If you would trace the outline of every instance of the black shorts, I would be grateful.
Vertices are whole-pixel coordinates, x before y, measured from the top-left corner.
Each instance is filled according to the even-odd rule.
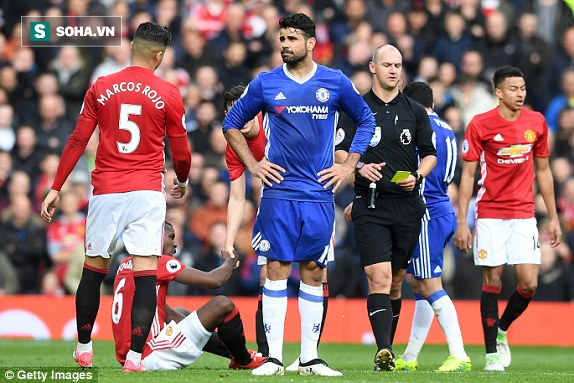
[[[391,261],[393,270],[406,269],[413,252],[417,244],[421,228],[421,220],[427,208],[417,192],[402,196],[378,196],[375,209],[368,209],[366,196],[357,195],[354,200],[352,212],[352,216],[357,247],[363,267],[377,263]]]

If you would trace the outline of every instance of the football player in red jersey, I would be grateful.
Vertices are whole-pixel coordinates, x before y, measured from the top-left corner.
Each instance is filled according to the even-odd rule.
[[[174,228],[169,222],[164,223],[164,236],[163,255],[159,260],[157,278],[157,308],[148,339],[144,346],[141,365],[147,370],[173,370],[183,368],[195,362],[202,352],[216,327],[220,338],[231,354],[232,360],[229,368],[240,369],[249,369],[257,367],[265,362],[267,358],[256,356],[246,349],[243,325],[238,309],[228,297],[216,296],[192,313],[182,308],[172,309],[165,303],[169,283],[173,280],[185,284],[213,288],[217,288],[227,282],[239,260],[233,253],[222,251],[223,265],[209,272],[205,272],[186,266],[177,259],[171,256],[176,250]],[[133,257],[129,257],[121,262],[114,283],[114,297],[112,307],[112,327],[115,341],[116,357],[121,364],[125,363],[130,344],[132,295],[135,287],[131,269],[133,265]]]
[[[551,246],[559,246],[562,234],[556,208],[552,173],[549,165],[548,128],[543,116],[539,113],[523,108],[526,95],[526,84],[521,70],[515,67],[505,66],[497,69],[493,78],[495,93],[499,100],[498,107],[485,113],[477,115],[471,120],[465,134],[462,150],[463,168],[459,191],[458,228],[454,237],[457,248],[466,252],[472,245],[472,235],[466,221],[477,165],[480,160],[480,173],[479,190],[476,199],[476,234],[474,238],[474,263],[483,269],[483,285],[481,299],[481,313],[486,351],[486,371],[502,371],[510,365],[511,358],[506,333],[511,323],[523,313],[536,291],[541,259],[534,208],[533,180],[536,176],[539,191],[545,203],[550,220]],[[501,290],[501,277],[504,264],[514,265],[518,281],[516,289],[511,296],[501,317],[498,312],[498,300]]]
[[[111,254],[121,233],[127,250],[133,257],[133,275],[136,288],[133,297],[130,350],[124,368],[125,372],[140,370],[141,354],[151,326],[156,306],[155,290],[158,258],[161,254],[163,225],[166,211],[163,175],[165,171],[164,139],[167,132],[176,176],[171,194],[175,199],[185,196],[191,162],[191,153],[184,124],[184,107],[178,88],[153,74],[160,64],[172,36],[167,29],[157,24],[146,22],[138,26],[131,44],[131,66],[114,74],[98,78],[86,93],[76,127],[65,146],[53,185],[42,205],[41,214],[45,221],[50,222],[59,200],[59,192],[84,150],[97,125],[100,131],[95,167],[92,173],[93,196],[90,200],[85,239],[86,256],[82,276],[76,295],[76,313],[78,344],[73,356],[81,367],[92,367],[92,354],[91,333],[99,307],[101,283],[108,270]]]

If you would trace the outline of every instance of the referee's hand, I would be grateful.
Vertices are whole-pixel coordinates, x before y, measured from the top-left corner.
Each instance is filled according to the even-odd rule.
[[[382,179],[382,175],[380,172],[386,164],[384,161],[380,163],[365,163],[358,171],[361,176],[372,182],[376,182]]]

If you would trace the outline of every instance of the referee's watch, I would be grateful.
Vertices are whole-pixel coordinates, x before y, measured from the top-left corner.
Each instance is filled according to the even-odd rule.
[[[411,173],[415,178],[416,180],[416,184],[421,184],[424,178],[424,176],[420,173],[416,171]]]

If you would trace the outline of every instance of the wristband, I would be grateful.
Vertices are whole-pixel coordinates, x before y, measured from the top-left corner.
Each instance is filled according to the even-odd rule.
[[[359,163],[358,161],[355,167],[359,170],[362,169],[365,164],[363,162],[359,161]]]
[[[189,179],[184,182],[183,183],[178,180],[177,181],[178,186],[182,188],[184,188],[188,185],[189,181]]]

